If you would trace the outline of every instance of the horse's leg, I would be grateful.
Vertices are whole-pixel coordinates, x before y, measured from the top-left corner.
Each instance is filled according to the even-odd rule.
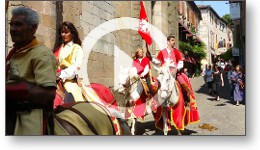
[[[167,119],[166,117],[167,109],[168,108],[164,108],[163,106],[163,127],[164,135],[167,135],[168,133]]]
[[[133,118],[132,120],[132,124],[131,131],[132,135],[135,135],[135,128],[136,118]]]
[[[180,135],[182,135],[180,130],[177,130],[177,134]]]

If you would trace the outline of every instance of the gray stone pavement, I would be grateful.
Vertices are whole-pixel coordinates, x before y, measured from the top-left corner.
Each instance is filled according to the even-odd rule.
[[[241,104],[238,106],[234,105],[233,101],[229,99],[229,88],[227,83],[225,80],[225,86],[221,88],[220,101],[215,101],[212,96],[209,95],[206,86],[202,77],[195,78],[190,78],[191,82],[195,95],[200,116],[200,122],[186,126],[183,135],[245,135],[245,104]],[[153,116],[150,114],[146,116],[144,121],[138,119],[138,121],[136,124],[136,135],[163,135],[163,132],[156,129],[154,125]],[[199,126],[205,124],[205,123],[218,129],[212,131],[205,129],[200,128]],[[173,130],[167,134],[170,135],[177,135],[176,130]]]

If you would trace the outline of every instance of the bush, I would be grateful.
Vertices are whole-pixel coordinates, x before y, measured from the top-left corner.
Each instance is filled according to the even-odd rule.
[[[230,49],[227,50],[226,53],[219,55],[219,57],[226,61],[233,58],[232,51],[231,47]]]
[[[205,46],[205,44],[203,43],[197,43],[197,44],[185,42],[180,41],[180,44],[179,45],[182,52],[186,55],[193,56],[197,58],[202,59],[206,57]]]

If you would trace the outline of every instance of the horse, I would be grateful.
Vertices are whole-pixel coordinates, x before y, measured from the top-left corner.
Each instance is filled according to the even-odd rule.
[[[111,121],[112,120],[113,126],[113,130],[117,131],[115,132],[104,132],[106,133],[100,132],[101,135],[105,134],[106,135],[131,135],[130,130],[126,122],[123,118],[123,117],[119,111],[118,107],[117,102],[114,97],[109,88],[106,87],[100,84],[94,83],[89,84],[91,85],[81,85],[84,102],[77,102],[70,104],[63,104],[59,102],[62,101],[57,98],[59,98],[63,100],[65,95],[64,93],[65,91],[62,86],[62,84],[58,84],[59,87],[56,92],[56,98],[54,102],[54,104],[56,100],[56,105],[54,105],[54,115],[57,116],[57,114],[63,114],[62,116],[66,115],[68,120],[69,112],[71,113],[71,107],[79,105],[81,109],[85,109],[81,111],[81,116],[86,119],[82,119],[84,120],[88,120],[85,118],[90,118],[94,121],[96,126],[102,125],[102,130],[106,131],[110,131],[112,130],[108,130],[109,126],[105,126],[103,125],[108,125]],[[93,133],[93,129],[91,129],[92,132],[88,131],[89,132],[72,132],[72,134],[74,134],[78,135],[79,133],[84,134],[90,134],[94,133],[96,134],[99,132],[94,132]],[[74,122],[78,120],[77,118],[70,117],[69,121],[71,122],[69,125]],[[93,111],[92,107],[96,108],[94,109],[96,110],[100,110],[94,113],[88,112],[91,110]],[[100,119],[101,117],[99,116],[104,116],[104,115],[111,119]],[[63,133],[61,134],[68,133],[67,131],[65,132],[56,132],[58,133]],[[88,129],[92,125],[87,125],[87,127],[86,124],[85,125]],[[78,129],[82,128],[84,128],[79,126]],[[81,125],[85,124],[83,123],[81,121]],[[71,129],[71,126],[68,128]],[[57,127],[57,123],[56,121],[56,125]],[[87,130],[87,128],[83,129]],[[89,105],[85,104],[88,103]],[[55,127],[54,130],[55,132]]]
[[[95,102],[74,102],[68,103],[58,106],[54,111],[53,118],[53,134],[56,135],[130,135],[130,131],[128,126],[126,122],[123,123],[117,119],[113,117],[113,116],[110,112],[105,106]]]
[[[121,66],[119,77],[119,87],[117,90],[120,94],[124,94],[125,95],[124,99],[126,100],[126,118],[130,118],[131,120],[131,131],[132,135],[135,135],[135,125],[138,117],[144,118],[145,115],[151,113],[152,111],[151,107],[146,105],[148,96],[147,96],[142,83],[144,79],[138,77],[136,68],[133,67],[129,68],[122,68]],[[128,110],[130,109],[132,110],[129,114]],[[138,110],[142,112],[138,114]]]
[[[159,108],[158,106],[156,114],[154,114],[155,121],[156,123],[156,127],[164,131],[164,135],[167,135],[171,127],[171,125],[174,125],[178,133],[179,136],[182,133],[179,131],[184,129],[183,121],[186,111],[184,103],[184,99],[181,90],[180,86],[176,80],[175,81],[176,75],[176,68],[172,67],[170,64],[166,63],[161,68],[153,67],[158,71],[158,75],[159,74],[157,78],[161,84],[161,86],[158,91],[157,97]],[[162,121],[164,125],[160,126],[159,122]]]

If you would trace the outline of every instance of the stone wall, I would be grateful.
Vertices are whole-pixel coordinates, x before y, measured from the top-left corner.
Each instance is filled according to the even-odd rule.
[[[26,6],[31,8],[39,13],[40,21],[40,22],[36,35],[39,39],[45,43],[47,47],[52,48],[54,44],[56,31],[56,2],[48,1],[41,1],[37,2],[33,1],[10,1],[8,10],[7,15],[8,22],[10,21],[11,17],[11,13],[12,9],[18,6]],[[10,37],[9,30],[9,25],[7,25],[8,34],[7,51],[9,51],[13,44]]]
[[[168,4],[168,11],[169,9],[168,14],[168,35],[175,35],[176,45],[177,48],[179,48],[179,35],[178,31],[179,32],[178,28],[175,28],[179,26],[178,20],[179,16],[178,18],[178,12],[176,11],[178,7],[178,3],[177,2],[169,1]]]
[[[41,40],[45,43],[46,46],[52,49],[56,39],[57,27],[64,21],[69,21],[73,23],[77,29],[80,37],[82,41],[93,29],[106,21],[116,18],[125,17],[133,17],[139,19],[140,7],[140,1],[10,1],[7,16],[7,22],[9,22],[11,15],[11,11],[14,7],[21,6],[27,6],[37,11],[40,16],[40,23],[36,35]],[[129,30],[122,30],[118,31],[115,31],[104,36],[95,44],[89,57],[87,66],[90,82],[94,82],[109,86],[114,86],[114,58],[115,60],[114,50],[115,46],[124,51],[127,55],[132,56],[134,52],[138,47],[146,49],[145,43],[140,36],[137,31]],[[178,25],[177,2],[159,1],[152,2],[150,1],[144,1],[144,5],[147,13],[149,23],[151,23],[160,29],[166,35],[173,34],[178,38]],[[148,47],[153,54],[157,54],[157,49],[155,43]],[[11,49],[12,43],[8,32],[7,39],[7,50]],[[7,31],[9,32],[9,27],[7,24]]]

